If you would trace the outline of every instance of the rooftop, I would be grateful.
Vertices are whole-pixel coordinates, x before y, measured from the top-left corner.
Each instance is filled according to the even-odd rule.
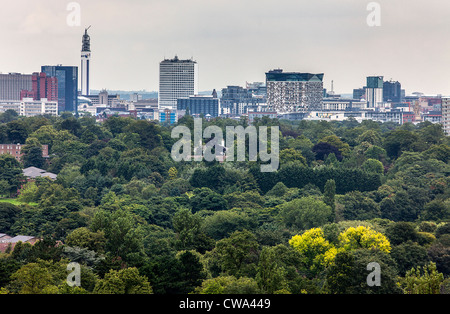
[[[56,179],[57,175],[53,173],[45,171],[45,170],[39,168],[33,167],[29,167],[24,169],[23,168],[23,172],[24,176],[32,178],[41,177],[48,177],[51,179]]]

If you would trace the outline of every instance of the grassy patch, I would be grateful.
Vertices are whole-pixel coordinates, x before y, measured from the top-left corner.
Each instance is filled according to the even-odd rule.
[[[5,199],[0,199],[0,202],[5,202],[10,203],[14,205],[18,205],[27,204],[33,206],[39,205],[37,203],[33,202],[27,203],[18,201],[17,199],[11,198],[7,198]]]

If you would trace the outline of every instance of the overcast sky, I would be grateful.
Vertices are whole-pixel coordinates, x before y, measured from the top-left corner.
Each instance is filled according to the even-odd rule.
[[[401,82],[407,94],[414,92],[450,95],[450,2],[442,0],[379,0],[381,11],[381,27],[368,27],[367,22],[369,0],[154,0],[78,0],[81,10],[79,26],[70,26],[67,22],[69,0],[25,0],[3,1],[0,13],[0,73],[17,72],[28,73],[39,71],[41,65],[49,64],[80,65],[81,38],[85,27],[92,25],[90,30],[92,55],[91,89],[110,89],[158,91],[159,62],[165,58],[171,58],[176,54],[183,59],[194,58],[199,64],[199,91],[220,89],[229,85],[245,86],[245,82],[264,81],[266,71],[276,68],[299,72],[325,73],[324,86],[329,90],[332,79],[337,93],[351,93],[353,89],[364,86],[367,75],[378,75]]]

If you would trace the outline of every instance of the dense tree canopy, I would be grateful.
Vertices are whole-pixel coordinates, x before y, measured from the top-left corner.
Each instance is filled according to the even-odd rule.
[[[174,125],[114,116],[100,123],[91,116],[78,118],[66,113],[58,117],[20,117],[9,111],[0,115],[0,138],[3,143],[23,143],[25,153],[21,162],[10,155],[0,155],[0,234],[33,236],[42,240],[33,245],[20,242],[0,253],[0,293],[117,293],[122,294],[143,293],[292,293],[366,294],[377,293],[448,293],[450,269],[450,180],[450,139],[444,135],[441,125],[428,123],[400,125],[370,121],[359,123],[352,119],[341,122],[255,119],[254,126],[280,126],[280,166],[277,172],[261,172],[261,161],[173,161],[170,148],[177,141],[170,136],[175,125],[185,125],[193,131],[193,117],[185,116]],[[57,180],[39,179],[28,182],[21,171],[28,166],[35,166],[57,174]],[[83,280],[81,286],[71,287],[65,282],[69,262],[80,263]],[[226,126],[248,126],[247,120],[218,119],[202,120],[203,128],[214,125],[225,131]],[[375,262],[382,268],[381,287],[367,285],[368,265]],[[39,149],[41,145],[49,145],[49,157],[43,159]]]

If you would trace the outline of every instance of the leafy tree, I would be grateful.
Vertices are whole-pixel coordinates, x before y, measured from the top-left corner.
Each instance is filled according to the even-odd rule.
[[[327,269],[326,276],[326,292],[333,294],[400,294],[402,293],[397,284],[396,279],[398,276],[393,259],[387,253],[377,250],[360,249],[352,251],[344,251],[337,254],[333,264]],[[371,272],[367,268],[368,265],[374,262],[380,266],[380,286],[369,286],[367,282],[368,276]]]
[[[19,162],[12,156],[8,154],[2,154],[0,157],[0,180],[5,180],[9,186],[9,194],[16,193],[18,189],[23,181],[23,175],[21,166]],[[6,183],[5,186],[6,188]]]
[[[369,158],[362,164],[362,169],[366,170],[367,172],[371,172],[376,173],[381,175],[384,174],[384,167],[382,163],[378,160]]]
[[[261,292],[255,279],[245,277],[241,277],[238,279],[233,276],[220,276],[214,278],[208,279],[202,282],[201,286],[195,289],[195,294],[260,294]]]
[[[381,216],[381,213],[378,204],[372,199],[368,197],[363,193],[358,191],[352,191],[354,192],[349,192],[342,196],[339,196],[337,202],[345,207],[341,211],[343,218],[347,220],[363,220],[377,218]]]
[[[367,249],[371,248],[378,249],[383,252],[389,253],[391,250],[391,246],[389,240],[382,234],[368,227],[360,226],[355,228],[351,227],[347,229],[339,235],[340,244],[344,249],[348,250],[352,250],[361,248],[365,248]]]
[[[407,272],[404,278],[400,282],[401,285],[405,294],[440,294],[440,287],[444,279],[443,274],[438,272],[436,268],[436,264],[432,262],[422,267],[413,268]]]
[[[0,233],[6,233],[6,234],[10,233],[11,228],[14,224],[16,220],[19,216],[21,211],[19,207],[10,203],[6,202],[0,202]]]
[[[72,231],[67,235],[65,243],[69,246],[76,247],[85,248],[93,251],[100,252],[104,252],[105,245],[106,239],[103,231],[93,232],[86,227],[81,227]]]
[[[333,179],[329,179],[326,183],[324,188],[323,199],[324,203],[329,206],[332,210],[332,217],[330,218],[334,219],[335,209],[335,200],[336,188],[336,184],[334,180]]]
[[[99,294],[152,294],[153,292],[152,288],[146,277],[140,275],[137,268],[132,267],[119,270],[120,271],[111,270],[105,275],[104,279],[100,279],[97,283],[94,289],[94,293]]]
[[[322,229],[318,228],[313,228],[306,231],[302,234],[293,236],[289,241],[289,244],[297,251],[301,254],[303,267],[310,276],[315,276],[332,263],[338,251],[330,242],[326,240]]]
[[[280,266],[279,257],[276,253],[277,253],[275,248],[268,247],[264,247],[260,254],[256,277],[258,284],[262,291],[266,293],[272,294],[277,291],[284,289],[288,289],[286,278],[286,272],[283,266]]]
[[[19,201],[27,203],[36,202],[38,201],[38,187],[34,181],[30,181],[25,184],[21,189],[18,198]]]
[[[237,277],[244,276],[253,270],[251,269],[252,265],[257,256],[256,250],[258,249],[258,244],[255,235],[245,229],[244,231],[236,231],[230,235],[230,237],[219,240],[216,244],[216,249],[221,266],[224,271],[230,275],[237,276]]]
[[[37,263],[30,263],[23,266],[13,274],[10,276],[13,280],[13,285],[17,287],[18,293],[23,294],[39,294],[43,292],[44,288],[48,288],[48,287],[53,285],[53,279],[51,274],[48,270]]]
[[[293,161],[297,161],[305,165],[307,164],[307,160],[306,159],[302,154],[302,153],[291,148],[287,148],[289,149],[284,149],[280,151],[279,155],[281,164]]]
[[[320,160],[324,161],[329,154],[334,154],[339,161],[341,161],[343,157],[341,153],[337,147],[329,143],[323,142],[321,142],[313,146],[312,150],[316,155],[316,160]]]
[[[214,211],[225,210],[227,209],[227,203],[223,196],[219,194],[208,188],[200,188],[194,190],[194,196],[190,199],[190,203],[192,207],[193,213],[203,210],[210,210]]]
[[[283,222],[287,227],[302,230],[320,226],[330,221],[332,213],[332,209],[320,199],[313,196],[309,196],[293,200],[284,204],[280,205],[280,211],[279,215]]]

